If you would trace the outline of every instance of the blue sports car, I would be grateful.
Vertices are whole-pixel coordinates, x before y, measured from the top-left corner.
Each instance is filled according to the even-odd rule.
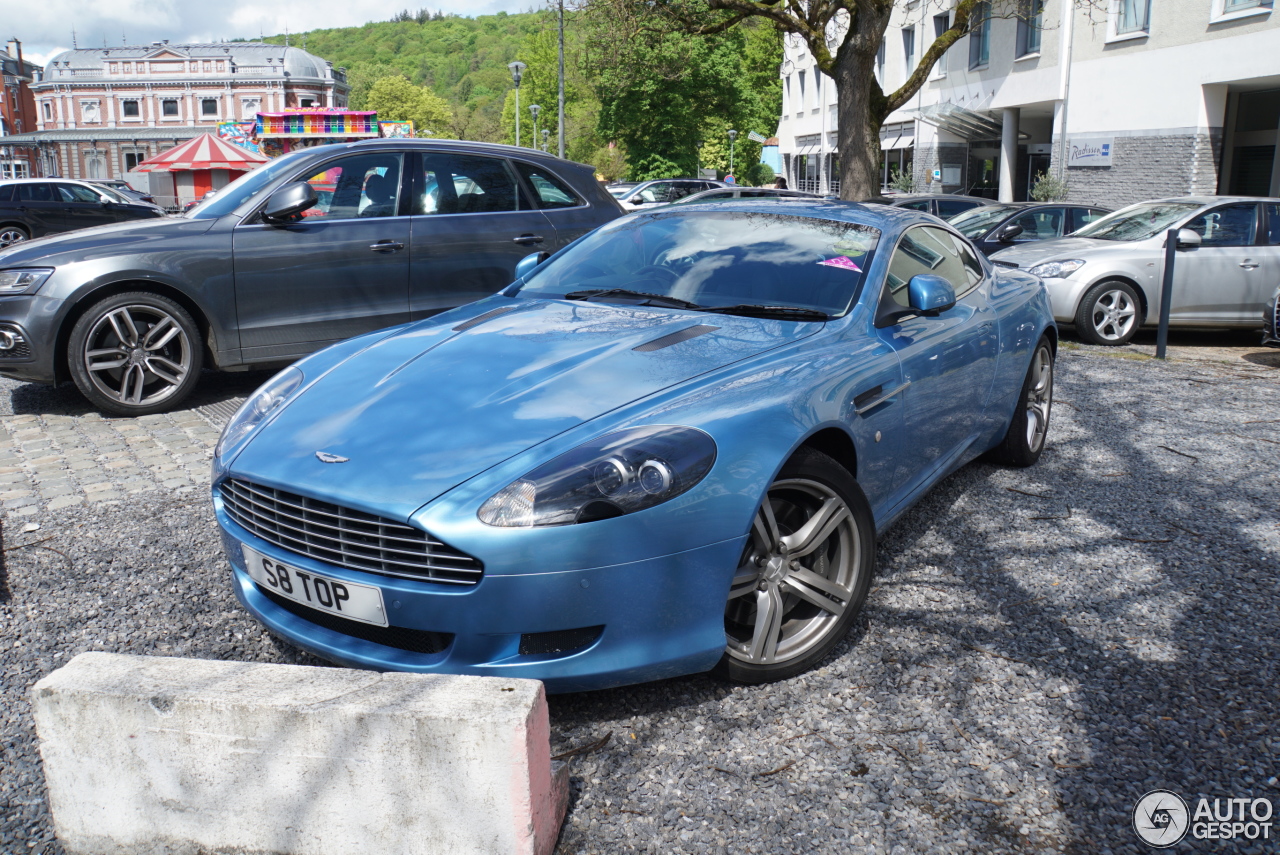
[[[594,689],[711,670],[733,680],[757,684],[796,675],[826,657],[855,621],[871,584],[877,535],[944,476],[980,455],[1023,467],[1038,460],[1048,431],[1057,332],[1042,283],[1024,272],[993,267],[952,228],[921,212],[855,203],[741,202],[658,209],[604,225],[554,255],[526,257],[512,286],[487,299],[424,320],[351,339],[303,359],[264,384],[230,421],[215,452],[213,496],[238,600],[275,634],[330,661],[376,669],[536,678],[554,692]]]

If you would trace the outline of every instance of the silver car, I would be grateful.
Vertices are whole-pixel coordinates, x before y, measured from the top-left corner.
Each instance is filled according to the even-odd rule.
[[[1081,339],[1095,344],[1116,345],[1126,344],[1142,326],[1154,326],[1159,319],[1166,233],[1178,228],[1170,326],[1229,328],[1257,328],[1264,306],[1280,281],[1280,200],[1245,197],[1184,197],[1135,204],[1088,224],[1070,237],[1010,248],[991,255],[993,263],[1029,270],[1043,279],[1051,300],[1056,321],[1074,324]]]

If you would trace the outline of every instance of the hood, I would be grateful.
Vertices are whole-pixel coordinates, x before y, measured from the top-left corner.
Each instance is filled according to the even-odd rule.
[[[143,220],[127,221],[60,233],[16,244],[0,252],[0,267],[29,266],[48,264],[56,265],[85,260],[89,255],[96,256],[102,250],[110,250],[130,244],[161,240],[176,235],[186,235],[202,233],[208,230],[216,220],[194,220],[175,218],[156,218]]]
[[[406,520],[416,509],[469,478],[545,440],[631,402],[710,371],[816,333],[824,325],[569,301],[495,298],[474,306],[468,315],[450,311],[447,321],[432,319],[381,340],[335,367],[289,404],[230,464],[231,473],[381,515]],[[657,340],[699,325],[718,328],[667,346]],[[322,451],[348,458],[348,463],[325,464],[315,456]],[[472,317],[478,324],[457,332],[460,318]],[[512,310],[484,320],[494,308]]]
[[[1025,269],[1043,262],[1076,258],[1087,258],[1095,257],[1100,253],[1115,249],[1130,255],[1136,246],[1143,242],[1127,241],[1113,241],[1088,238],[1065,237],[1051,240],[1035,241],[1001,250],[991,254],[991,260],[1015,264],[1020,268]]]

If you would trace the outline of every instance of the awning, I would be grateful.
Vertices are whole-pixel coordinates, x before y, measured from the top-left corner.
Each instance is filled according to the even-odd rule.
[[[206,133],[172,149],[162,152],[138,164],[137,171],[149,172],[223,169],[221,170],[249,171],[269,161],[264,155],[242,148]]]
[[[881,138],[881,151],[904,149],[913,147],[914,143],[914,133],[910,134],[902,134],[894,138]]]
[[[915,113],[921,120],[968,140],[998,139],[1002,136],[1003,126],[1001,121],[988,115],[970,110],[951,103],[940,103],[918,109]],[[1019,138],[1024,139],[1029,138],[1029,134],[1020,132]]]
[[[137,127],[139,128],[119,128],[48,130],[7,136],[3,138],[3,145],[34,145],[81,141],[98,142],[107,142],[156,141],[177,141],[186,140],[202,132],[200,129],[187,127],[159,128]]]

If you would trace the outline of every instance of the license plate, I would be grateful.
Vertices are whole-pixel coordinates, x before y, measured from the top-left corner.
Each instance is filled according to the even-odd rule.
[[[388,624],[380,588],[334,579],[287,565],[242,545],[247,572],[258,584],[282,597],[325,613],[356,621],[386,627]]]

